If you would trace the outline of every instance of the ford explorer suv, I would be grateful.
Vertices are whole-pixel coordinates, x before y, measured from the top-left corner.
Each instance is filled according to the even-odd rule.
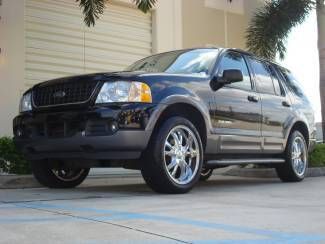
[[[83,182],[92,167],[123,167],[129,169],[141,170],[144,180],[154,191],[164,193],[186,193],[200,180],[206,180],[214,169],[231,165],[260,164],[269,167],[275,168],[280,179],[285,182],[298,182],[304,179],[308,165],[308,152],[315,142],[315,129],[313,109],[299,84],[289,70],[274,63],[255,57],[251,54],[237,49],[207,48],[175,51],[154,55],[136,62],[122,72],[112,72],[83,75],[52,80],[35,85],[22,96],[20,106],[20,113],[13,121],[14,140],[17,147],[30,162],[34,176],[43,185],[52,188],[66,188],[75,187]]]

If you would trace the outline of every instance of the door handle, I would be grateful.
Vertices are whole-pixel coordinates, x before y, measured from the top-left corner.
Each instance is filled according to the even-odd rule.
[[[289,102],[287,101],[283,101],[282,104],[282,106],[286,107],[290,107],[291,106]]]
[[[250,95],[247,97],[248,101],[252,102],[256,102],[255,103],[259,101],[258,97],[253,95]]]

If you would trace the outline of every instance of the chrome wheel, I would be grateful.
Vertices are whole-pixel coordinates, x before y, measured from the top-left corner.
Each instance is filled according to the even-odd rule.
[[[291,159],[292,166],[296,174],[300,177],[304,176],[307,166],[307,151],[306,146],[302,137],[296,137],[293,142],[292,144]]]
[[[84,169],[51,169],[52,173],[60,180],[66,182],[74,181],[78,179],[85,171]]]
[[[185,185],[192,181],[195,176],[197,175],[200,163],[200,149],[198,140],[193,132],[187,127],[182,125],[175,127],[171,130],[166,138],[164,145],[164,164],[169,175],[172,180],[176,183],[181,185]]]

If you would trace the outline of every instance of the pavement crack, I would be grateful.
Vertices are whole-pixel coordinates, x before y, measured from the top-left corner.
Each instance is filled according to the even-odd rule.
[[[132,197],[147,197],[147,195],[135,194],[133,195],[114,196],[107,197],[103,196],[92,196],[84,197],[68,198],[64,198],[46,199],[36,199],[30,200],[12,201],[0,201],[0,203],[6,204],[27,203],[39,202],[43,202],[62,201],[79,200],[104,199],[108,199],[115,198],[113,199],[120,198],[127,198],[131,196]]]
[[[19,204],[11,203],[13,205],[29,209],[37,210],[38,211],[50,213],[58,215],[65,216],[82,220],[85,220],[94,222],[113,226],[138,232],[145,234],[151,235],[157,237],[159,237],[173,241],[175,241],[181,243],[192,244],[192,242],[190,242],[182,240],[172,237],[157,233],[148,231],[133,227],[129,226],[106,221],[97,220],[89,217],[79,216],[69,213],[63,213],[58,211],[54,211],[46,209],[38,208]]]

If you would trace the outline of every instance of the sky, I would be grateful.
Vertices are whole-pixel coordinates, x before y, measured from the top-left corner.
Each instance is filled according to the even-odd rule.
[[[296,27],[291,32],[287,41],[287,52],[286,56],[284,60],[278,60],[278,63],[282,64],[285,67],[292,71],[292,72],[302,85],[306,94],[313,105],[315,112],[315,117],[317,122],[321,121],[321,114],[319,88],[319,61],[317,45],[317,25],[316,12],[312,12],[303,24]]]

